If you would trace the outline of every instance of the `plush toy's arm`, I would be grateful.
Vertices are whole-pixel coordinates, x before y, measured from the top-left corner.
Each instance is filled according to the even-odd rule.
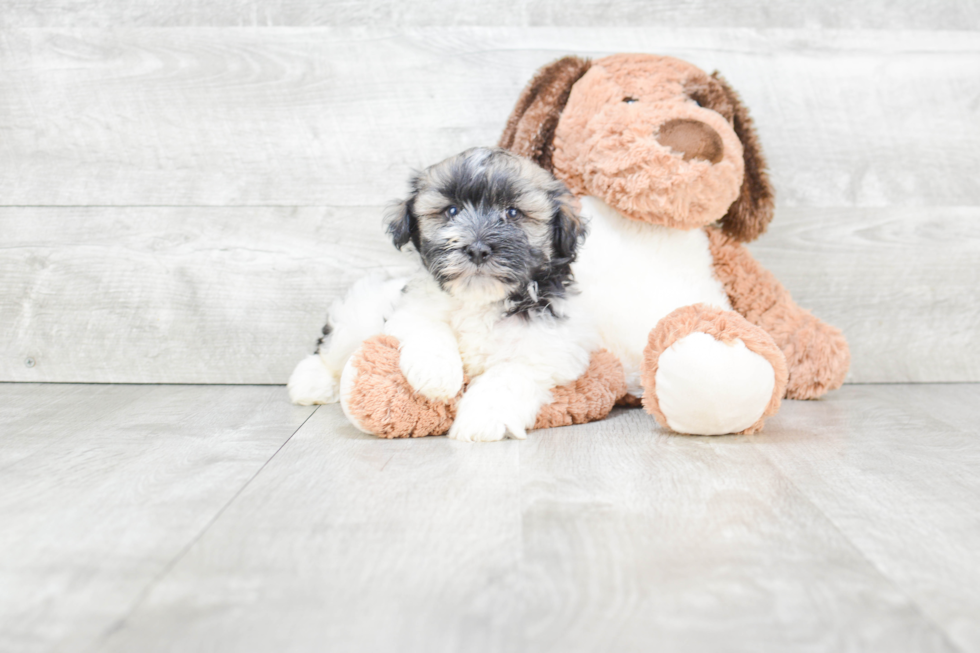
[[[789,293],[772,274],[756,261],[741,243],[724,235],[720,229],[709,226],[708,232],[716,277],[723,283],[734,310],[769,333],[783,352],[787,362],[789,377],[785,397],[792,399],[814,399],[841,385],[849,367],[850,355],[847,343],[840,330],[823,322],[794,303]]]

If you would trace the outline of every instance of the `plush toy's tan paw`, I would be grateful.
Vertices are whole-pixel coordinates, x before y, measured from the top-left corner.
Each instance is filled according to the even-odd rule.
[[[716,435],[732,433],[752,433],[761,429],[765,418],[777,412],[787,383],[787,368],[785,358],[770,335],[734,312],[697,304],[678,309],[662,319],[651,333],[644,354],[642,382],[644,386],[643,405],[662,425],[677,432],[700,435]]]
[[[386,438],[420,437],[446,434],[453,424],[466,385],[452,401],[444,402],[431,400],[414,391],[399,367],[399,340],[390,336],[375,336],[365,341],[347,363],[340,382],[340,401],[345,413],[352,423],[362,431]],[[604,350],[593,352],[587,371],[574,382],[552,390],[553,402],[540,409],[533,428],[544,428],[589,422],[604,418],[619,399],[627,393],[623,367],[614,355]],[[491,423],[477,429],[472,422],[479,416],[471,415],[468,425],[460,424],[456,430],[456,435],[477,433],[460,439],[500,439],[509,431],[507,426],[498,434]],[[513,427],[515,438],[524,434],[521,428]]]
[[[585,423],[605,418],[617,402],[626,395],[625,375],[622,365],[616,356],[605,350],[599,350],[591,354],[589,368],[574,382],[552,389],[553,401],[539,410],[534,427],[536,429]]]
[[[390,336],[379,335],[366,340],[348,362],[341,380],[341,403],[346,415],[360,430],[385,438],[421,437],[447,433],[453,421],[457,402],[462,393],[448,402],[431,400],[413,390],[399,367],[400,352],[398,339]]]

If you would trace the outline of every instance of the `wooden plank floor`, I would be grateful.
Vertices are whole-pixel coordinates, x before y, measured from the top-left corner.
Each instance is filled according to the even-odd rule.
[[[532,433],[526,441],[471,446],[438,438],[410,441],[380,441],[353,430],[336,407],[291,407],[282,387],[0,384],[0,651],[398,651],[980,651],[980,384],[850,385],[818,402],[787,402],[762,435],[704,438],[665,435],[643,412],[620,410],[603,423]]]

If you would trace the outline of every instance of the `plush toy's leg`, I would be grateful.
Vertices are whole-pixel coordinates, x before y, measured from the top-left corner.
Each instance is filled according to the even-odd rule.
[[[458,396],[448,402],[431,400],[414,391],[405,378],[399,366],[399,341],[392,336],[380,335],[368,339],[349,359],[342,374],[340,385],[340,399],[342,407],[349,420],[362,431],[386,438],[420,437],[445,434],[453,422]]]
[[[576,381],[553,389],[552,394],[553,401],[539,410],[533,429],[537,429],[585,423],[604,419],[620,399],[626,396],[626,384],[624,370],[618,358],[613,354],[605,350],[599,350],[591,354],[589,366],[586,370]]]
[[[455,417],[456,407],[462,393],[450,402],[433,401],[415,393],[400,370],[398,340],[390,336],[375,336],[365,341],[349,360],[340,379],[340,402],[347,417],[360,430],[385,438],[418,437],[448,433]],[[539,411],[534,428],[543,428],[588,422],[604,418],[610,411],[617,400],[625,394],[626,386],[622,366],[614,355],[603,350],[593,353],[587,371],[574,382],[552,390],[553,402]]]
[[[662,425],[680,433],[707,435],[756,432],[761,429],[765,418],[776,413],[787,384],[787,368],[784,356],[770,335],[734,312],[697,304],[678,309],[661,320],[650,334],[643,361],[644,406]]]

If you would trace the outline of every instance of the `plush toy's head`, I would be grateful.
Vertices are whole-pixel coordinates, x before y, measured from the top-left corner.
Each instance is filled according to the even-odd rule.
[[[710,76],[692,64],[672,58],[641,54],[618,54],[591,62],[570,56],[542,68],[523,92],[501,138],[500,146],[532,159],[564,181],[576,194],[597,196],[628,218],[681,229],[692,229],[720,221],[725,233],[744,242],[761,235],[772,216],[773,199],[751,121],[735,93],[717,73]]]

